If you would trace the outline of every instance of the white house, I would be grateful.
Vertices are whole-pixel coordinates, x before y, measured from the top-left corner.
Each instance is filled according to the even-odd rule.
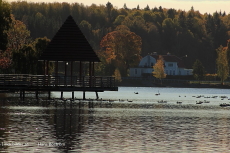
[[[165,67],[164,68],[166,74],[169,75],[192,75],[192,69],[186,69],[184,63],[182,59],[174,55],[172,55],[169,53],[166,55],[162,55],[164,62]],[[142,58],[137,68],[130,68],[130,77],[137,77],[148,76],[152,76],[153,68],[159,56],[155,53],[151,55],[148,55]]]

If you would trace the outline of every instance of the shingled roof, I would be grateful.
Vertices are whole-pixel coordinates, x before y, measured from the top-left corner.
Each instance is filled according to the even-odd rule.
[[[167,54],[169,55],[162,55],[162,56],[164,60],[164,61],[169,62],[177,62],[178,67],[181,68],[185,68],[185,67],[184,63],[182,59],[174,55]],[[159,55],[152,55],[152,57],[153,57],[157,60],[159,57]]]
[[[40,60],[57,61],[83,61],[100,62],[100,61],[96,54],[83,34],[72,17],[73,16],[69,16],[56,34],[47,47],[43,52],[41,55]]]

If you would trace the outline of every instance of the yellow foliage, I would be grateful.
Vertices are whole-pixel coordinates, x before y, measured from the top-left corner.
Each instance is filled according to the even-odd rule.
[[[153,75],[155,77],[160,79],[165,78],[166,78],[166,75],[164,71],[164,64],[163,57],[161,56],[159,56],[159,58],[156,63],[153,67],[154,70]]]

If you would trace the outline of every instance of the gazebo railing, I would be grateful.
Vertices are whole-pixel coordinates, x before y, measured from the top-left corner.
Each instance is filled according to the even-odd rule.
[[[85,76],[81,77],[77,76],[61,76],[43,75],[39,75],[19,74],[0,74],[0,85],[7,86],[11,85],[12,86],[17,86],[21,85],[28,86],[65,86],[84,87],[104,87],[106,88],[111,87],[115,87],[115,79],[114,77],[106,76]]]

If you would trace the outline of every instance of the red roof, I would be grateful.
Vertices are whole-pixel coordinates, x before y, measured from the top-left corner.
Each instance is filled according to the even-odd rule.
[[[164,61],[169,62],[177,62],[178,67],[181,68],[185,68],[185,67],[184,63],[182,59],[174,55],[162,55],[162,56],[164,60]],[[159,57],[159,55],[153,55],[151,56],[157,60]]]

